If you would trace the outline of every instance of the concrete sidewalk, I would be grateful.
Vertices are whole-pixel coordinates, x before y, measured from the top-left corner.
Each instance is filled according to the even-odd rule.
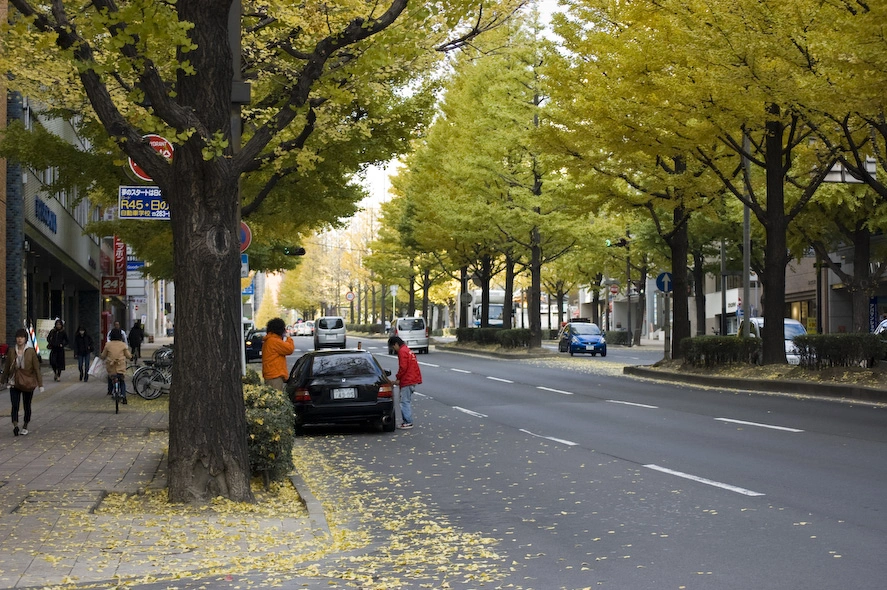
[[[224,516],[213,522],[211,518],[173,517],[124,509],[95,511],[111,493],[137,494],[165,489],[167,480],[168,414],[167,396],[147,402],[130,390],[128,402],[117,415],[103,379],[80,382],[76,362],[69,350],[61,382],[54,382],[47,363],[43,364],[45,392],[35,394],[28,436],[13,437],[7,393],[0,414],[0,587],[41,587],[99,583],[137,577],[157,577],[172,573],[180,575],[213,568],[215,564],[234,563],[249,552],[250,538],[237,527],[261,530],[273,525],[290,545],[317,539],[316,523],[301,506],[296,517],[275,519],[269,524],[260,516],[247,523],[229,523]],[[210,543],[200,540],[210,529],[242,542]],[[163,537],[173,529],[185,539],[180,549]],[[142,346],[143,357],[149,358],[153,350],[171,338]],[[282,550],[269,545],[268,551]],[[155,521],[167,519],[161,526]]]

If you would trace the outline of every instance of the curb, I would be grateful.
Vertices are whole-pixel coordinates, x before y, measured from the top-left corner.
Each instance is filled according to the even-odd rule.
[[[557,357],[557,353],[549,351],[542,352],[510,354],[493,351],[481,350],[465,347],[465,348],[448,344],[435,344],[435,350],[439,350],[464,354],[470,354],[508,360],[518,360]]]
[[[866,386],[820,383],[815,383],[806,381],[774,380],[753,381],[726,377],[697,375],[685,373],[674,373],[652,369],[641,366],[626,366],[623,370],[623,374],[663,381],[677,382],[690,385],[704,385],[724,388],[776,393],[800,394],[810,396],[882,402],[887,402],[887,391]]]
[[[321,503],[314,497],[305,481],[297,471],[288,476],[296,489],[303,504],[308,512],[312,532],[316,538],[326,537],[332,540],[332,535]]]

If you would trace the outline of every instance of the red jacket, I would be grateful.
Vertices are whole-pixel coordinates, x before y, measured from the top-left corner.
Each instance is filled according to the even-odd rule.
[[[396,377],[401,387],[422,384],[422,379],[420,369],[415,355],[405,344],[400,346],[398,353],[399,368]]]

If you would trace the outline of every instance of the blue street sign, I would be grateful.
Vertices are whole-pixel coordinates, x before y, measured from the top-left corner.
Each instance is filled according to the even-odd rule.
[[[663,272],[657,276],[656,283],[658,290],[667,293],[672,292],[673,288],[672,275],[668,272]]]
[[[137,271],[145,265],[145,261],[139,260],[135,260],[129,259],[131,260],[127,260],[127,272],[133,271]]]

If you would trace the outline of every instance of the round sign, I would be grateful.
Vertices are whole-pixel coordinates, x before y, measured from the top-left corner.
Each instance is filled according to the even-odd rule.
[[[170,162],[172,161],[174,149],[172,144],[168,140],[161,136],[154,134],[143,135],[143,139],[147,140],[152,149]],[[144,181],[150,182],[152,179],[132,158],[128,158],[130,168],[137,178]]]
[[[240,224],[240,252],[242,253],[246,251],[249,246],[251,242],[252,235],[249,226],[245,222],[241,221]]]
[[[617,284],[614,284],[610,285],[610,293],[613,294],[618,294],[619,290],[619,286]]]
[[[345,297],[348,302],[353,301],[355,298],[355,294],[352,292],[350,291],[346,293]]]
[[[472,295],[469,293],[463,292],[460,296],[460,302],[465,305],[471,304],[472,300]]]

